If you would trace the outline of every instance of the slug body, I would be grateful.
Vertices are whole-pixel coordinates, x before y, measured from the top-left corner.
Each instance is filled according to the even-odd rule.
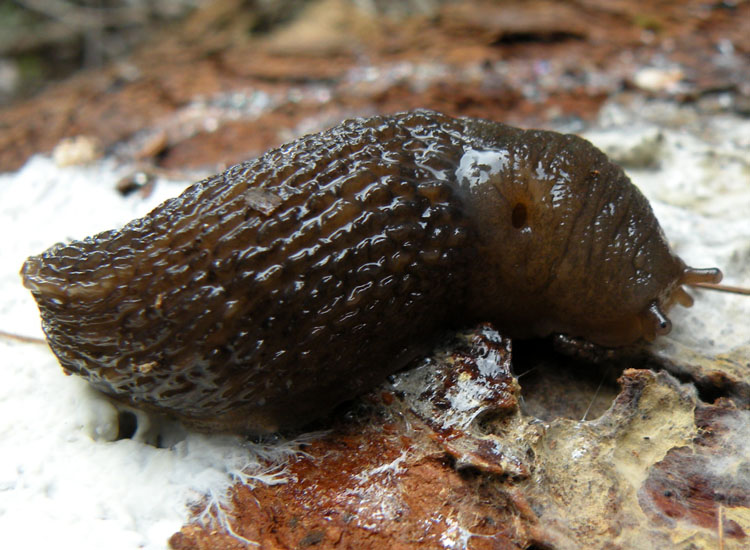
[[[583,138],[546,131],[527,131],[483,120],[455,119],[430,111],[351,120],[320,134],[310,135],[199,183],[123,228],[52,248],[25,261],[21,275],[38,303],[49,344],[66,371],[83,375],[99,390],[131,405],[171,413],[197,429],[257,433],[302,425],[375,384],[429,349],[442,329],[488,320],[511,337],[527,337],[563,333],[606,345],[621,345],[669,331],[666,313],[675,301],[689,306],[690,298],[680,285],[720,278],[719,270],[692,270],[671,252],[648,203],[620,169]]]

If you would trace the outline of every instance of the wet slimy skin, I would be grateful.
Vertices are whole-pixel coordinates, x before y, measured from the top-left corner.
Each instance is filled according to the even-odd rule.
[[[256,433],[303,425],[370,387],[428,350],[442,330],[488,320],[509,336],[528,337],[562,333],[611,347],[669,332],[666,313],[675,302],[688,306],[692,301],[681,285],[721,279],[718,270],[692,270],[672,253],[646,199],[604,154],[580,137],[544,131],[528,131],[478,119],[454,119],[435,112],[419,111],[391,116],[349,120],[325,132],[304,137],[199,183],[123,228],[52,248],[25,261],[22,277],[38,303],[49,344],[65,370],[86,377],[94,387],[124,403],[172,414],[196,429]]]

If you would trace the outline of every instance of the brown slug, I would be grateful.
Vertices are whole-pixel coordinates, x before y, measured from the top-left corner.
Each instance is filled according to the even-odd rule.
[[[692,270],[672,253],[647,201],[620,168],[584,138],[547,131],[524,130],[485,120],[455,119],[429,110],[349,121],[319,134],[309,135],[196,184],[125,227],[66,244],[58,244],[25,262],[21,275],[37,301],[48,341],[66,372],[81,374],[102,392],[130,405],[169,413],[197,429],[255,433],[300,426],[377,383],[428,350],[442,329],[488,320],[511,337],[531,337],[562,333],[610,347],[653,338],[670,330],[666,313],[675,302],[689,307],[692,299],[681,286],[721,279],[718,269]]]

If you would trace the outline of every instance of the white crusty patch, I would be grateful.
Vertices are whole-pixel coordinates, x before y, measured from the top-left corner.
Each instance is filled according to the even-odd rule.
[[[235,483],[279,483],[285,481],[284,464],[299,448],[296,443],[282,442],[261,447],[236,436],[204,435],[150,425],[144,414],[138,414],[138,430],[131,439],[118,439],[118,411],[79,376],[65,376],[49,347],[0,338],[0,363],[3,372],[0,393],[0,511],[0,547],[9,549],[44,548],[51,544],[57,548],[125,550],[165,550],[168,538],[192,517],[193,505],[205,506],[199,519],[207,524],[227,526],[231,514],[227,489]],[[0,233],[10,236],[0,248],[0,330],[43,339],[38,310],[30,293],[23,286],[18,272],[25,258],[69,237],[81,237],[122,224],[153,209],[159,202],[182,191],[187,183],[158,182],[152,195],[146,198],[134,193],[124,199],[114,187],[123,174],[113,161],[99,161],[85,166],[59,167],[48,157],[34,156],[16,173],[0,174]],[[145,443],[156,438],[157,428],[163,448]]]
[[[507,150],[498,150],[482,151],[471,149],[467,149],[461,158],[456,173],[456,177],[458,182],[471,188],[486,183],[490,179],[492,175],[498,174],[506,168],[510,160],[510,156]]]

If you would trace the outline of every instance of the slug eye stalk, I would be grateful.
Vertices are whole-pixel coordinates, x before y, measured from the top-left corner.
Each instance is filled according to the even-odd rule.
[[[686,267],[675,288],[672,295],[672,301],[678,303],[684,307],[691,307],[694,302],[693,298],[687,292],[682,285],[696,287],[701,287],[706,284],[711,285],[717,285],[722,280],[723,276],[722,272],[717,268],[698,268]]]
[[[681,278],[679,283],[689,286],[698,286],[704,283],[717,284],[722,280],[723,276],[722,272],[717,268],[698,268],[686,267]]]
[[[655,299],[641,315],[641,321],[643,325],[643,336],[645,340],[651,342],[658,336],[667,334],[671,331],[672,323],[666,315],[661,309],[657,301]]]
[[[695,301],[682,285],[687,286],[709,288],[716,288],[724,275],[718,268],[699,268],[685,267],[675,286],[664,299],[652,301],[646,309],[640,314],[643,336],[647,341],[652,342],[657,336],[669,334],[673,325],[666,314],[673,304],[677,303],[684,307],[691,307]]]
[[[734,294],[750,296],[750,288],[737,286],[720,284],[723,277],[722,272],[716,268],[709,268],[699,269],[686,267],[681,279],[679,281],[679,285],[685,285],[690,287],[717,291]],[[693,298],[680,286],[675,288],[673,295],[674,300],[685,307],[690,307],[693,303]]]

